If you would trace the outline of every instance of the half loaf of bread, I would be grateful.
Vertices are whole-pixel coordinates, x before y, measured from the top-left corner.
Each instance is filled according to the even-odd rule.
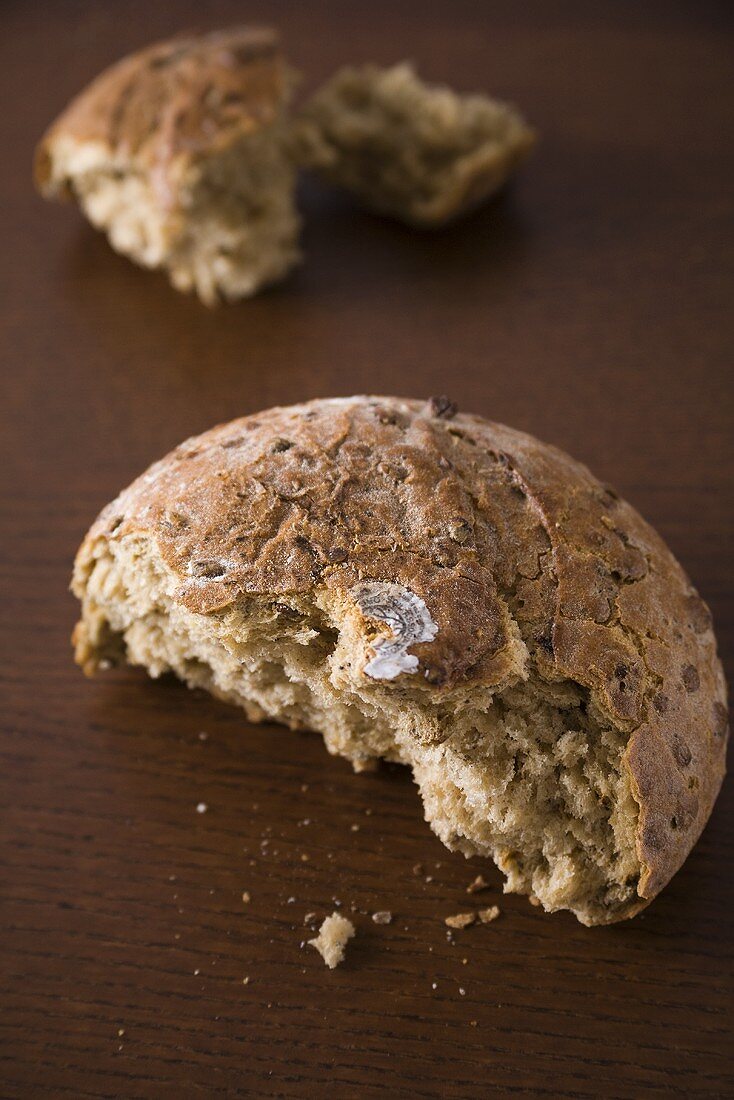
[[[506,889],[534,895],[547,910],[571,909],[584,924],[602,924],[633,915],[661,890],[685,859],[709,816],[723,776],[727,723],[725,687],[708,610],[667,547],[637,512],[569,456],[524,434],[456,410],[445,397],[427,402],[356,396],[281,408],[233,421],[186,442],[146,472],[105,509],[88,534],[76,559],[73,588],[83,605],[75,636],[77,662],[89,673],[111,661],[144,666],[153,677],[171,670],[187,683],[244,708],[251,721],[273,720],[322,732],[329,751],[347,757],[358,770],[379,757],[411,766],[430,825],[450,849],[494,859],[507,878]]]

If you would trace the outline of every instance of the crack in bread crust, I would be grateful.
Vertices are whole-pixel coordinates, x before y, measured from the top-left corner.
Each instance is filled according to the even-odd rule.
[[[609,872],[610,903],[572,898],[574,912],[593,923],[629,915],[657,893],[681,864],[709,816],[724,770],[726,695],[707,609],[662,541],[634,510],[567,455],[526,435],[472,416],[441,417],[430,403],[367,396],[275,409],[225,425],[187,442],[156,464],[105,510],[91,530],[77,560],[74,589],[86,604],[78,636],[80,661],[93,666],[110,641],[109,610],[98,599],[100,561],[113,546],[142,537],[166,576],[171,607],[213,625],[266,599],[322,609],[346,666],[329,671],[339,691],[358,695],[363,717],[351,708],[362,748],[347,738],[345,717],[339,734],[325,732],[328,746],[358,762],[376,754],[413,765],[437,829],[454,847],[493,854],[517,887],[545,894],[548,907],[573,894],[558,853],[555,886],[533,883],[541,865],[517,871],[517,856],[499,853],[498,823],[488,835],[475,811],[464,810],[464,833],[442,824],[439,776],[451,766],[472,787],[488,821],[494,812],[476,768],[469,776],[449,745],[453,716],[471,713],[486,742],[512,740],[512,721],[496,728],[492,701],[517,698],[516,718],[540,729],[536,699],[572,772],[604,748],[594,782],[616,774],[621,785],[609,799],[607,841],[622,854],[624,889]],[[409,646],[418,670],[365,690],[363,622],[350,593],[364,582],[401,586],[424,604],[437,630],[432,638]],[[325,727],[305,695],[300,718],[295,702],[278,715],[293,724]],[[435,756],[433,771],[409,751],[410,737],[399,729],[411,717],[425,751]],[[385,726],[372,746],[364,723],[390,712],[397,735]],[[634,798],[624,826],[612,827],[613,813],[625,800],[624,788]],[[578,729],[562,730],[559,716],[568,704]],[[247,713],[272,713],[260,702]],[[625,860],[634,851],[636,875]]]

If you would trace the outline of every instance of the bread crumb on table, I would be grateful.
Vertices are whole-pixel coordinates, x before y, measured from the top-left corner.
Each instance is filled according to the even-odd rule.
[[[308,941],[320,954],[329,968],[333,969],[343,961],[346,943],[355,935],[355,928],[351,921],[335,911],[331,916],[325,918],[320,928],[318,936]]]
[[[482,924],[490,923],[499,917],[500,913],[499,906],[494,905],[478,911],[478,918]]]
[[[208,805],[204,802],[199,802],[196,807],[197,813],[201,814],[206,813],[208,809]]]
[[[251,898],[250,892],[246,891],[245,890],[242,894],[242,902],[246,904],[250,902]]]
[[[393,919],[393,914],[389,911],[377,911],[372,914],[372,919],[375,924],[386,925],[391,923]]]
[[[489,885],[482,875],[477,875],[475,879],[467,886],[466,891],[469,894],[477,893],[488,888]]]
[[[459,913],[445,918],[445,924],[452,929],[463,929],[475,923],[476,919],[476,914],[471,911],[466,913]]]

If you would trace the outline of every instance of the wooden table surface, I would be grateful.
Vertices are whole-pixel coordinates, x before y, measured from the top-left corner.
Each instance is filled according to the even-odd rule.
[[[243,18],[240,2],[4,2],[1,10],[0,361],[2,372],[2,732],[0,776],[0,1096],[139,1097],[229,1095],[301,1097],[708,1097],[733,1095],[731,977],[734,839],[732,786],[727,784],[699,846],[661,898],[631,924],[589,931],[567,914],[547,916],[517,897],[501,898],[497,872],[446,852],[426,827],[408,774],[396,768],[361,776],[325,753],[319,737],[248,725],[241,714],[168,680],[154,683],[134,670],[87,682],[73,664],[68,640],[76,609],[67,587],[73,552],[97,511],[150,462],[191,433],[272,404],[351,392],[450,393],[462,407],[525,429],[574,453],[631,499],[665,536],[713,608],[724,660],[734,658],[731,321],[732,25],[723,3],[578,3],[258,2],[243,6],[248,18],[277,22],[308,88],[347,59],[417,60],[426,76],[515,99],[543,134],[536,155],[509,194],[453,229],[424,236],[368,215],[312,183],[303,186],[305,265],[288,283],[249,302],[211,312],[114,254],[73,209],[43,205],[28,178],[34,141],[71,94],[118,54],[182,27],[225,25]],[[345,965],[331,973],[305,941],[304,914],[330,914],[339,903],[359,927]],[[447,938],[442,918],[466,907],[465,885],[482,869],[492,884],[481,900],[502,905],[498,922]],[[377,927],[369,914],[392,909],[394,923]]]

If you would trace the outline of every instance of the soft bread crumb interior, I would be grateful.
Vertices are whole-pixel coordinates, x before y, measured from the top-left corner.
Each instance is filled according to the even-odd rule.
[[[319,930],[318,936],[308,940],[309,945],[315,947],[329,968],[333,969],[344,960],[346,944],[355,934],[355,928],[351,921],[336,911],[330,916],[325,918]]]
[[[370,66],[342,69],[308,101],[295,128],[295,153],[305,166],[318,169],[333,182],[354,191],[375,208],[422,224],[439,223],[495,192],[532,147],[534,136],[515,109],[481,95],[460,96],[450,89],[423,84],[408,63],[386,69]]]
[[[113,158],[104,146],[58,138],[53,147],[53,177],[57,184],[62,181],[71,187],[92,224],[106,232],[113,247],[145,267],[167,269],[173,286],[182,291],[195,291],[207,305],[250,296],[263,286],[279,281],[300,260],[297,239],[300,224],[294,204],[295,171],[285,152],[283,124],[275,124],[266,131],[248,135],[222,153],[212,154],[190,169],[175,185],[137,168],[135,159]]]
[[[128,535],[99,539],[78,559],[73,589],[83,601],[83,617],[76,636],[78,661],[87,667],[121,659],[145,667],[154,678],[170,670],[187,683],[243,707],[252,720],[269,719],[322,732],[329,752],[347,757],[359,771],[378,757],[410,765],[421,794],[428,822],[449,849],[492,858],[506,875],[506,890],[534,895],[547,910],[571,909],[584,924],[609,922],[635,896],[640,870],[634,843],[638,812],[621,759],[627,738],[595,715],[584,690],[573,682],[547,683],[533,673],[495,695],[475,686],[441,695],[417,676],[404,676],[385,684],[364,676],[342,610],[325,588],[310,596],[247,597],[222,611],[205,615],[190,612],[173,598],[181,580],[163,565],[150,539]]]

